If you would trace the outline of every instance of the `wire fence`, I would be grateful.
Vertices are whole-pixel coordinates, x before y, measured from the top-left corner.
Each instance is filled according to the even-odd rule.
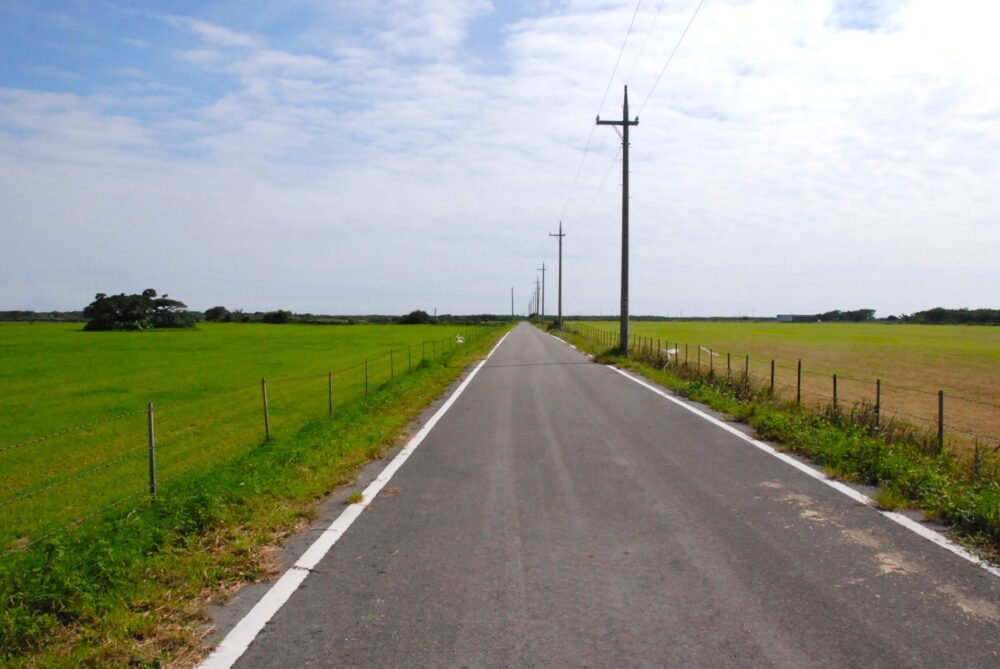
[[[346,405],[368,397],[399,377],[415,372],[432,362],[445,361],[462,348],[495,331],[494,326],[470,326],[456,335],[391,349],[323,373],[260,379],[259,383],[238,386],[177,401],[153,404],[114,416],[75,425],[0,446],[0,560],[116,508],[142,504],[169,493],[171,485],[210,473],[215,468],[228,465],[251,449],[294,432],[324,416],[333,417]]]
[[[932,452],[939,452],[947,447],[960,451],[980,447],[1000,449],[1000,417],[996,412],[1000,405],[990,401],[951,391],[918,387],[919,381],[908,378],[906,385],[878,378],[867,378],[853,374],[846,375],[816,370],[805,360],[784,361],[723,351],[700,345],[632,334],[627,344],[630,356],[658,366],[675,368],[688,375],[766,391],[771,395],[807,408],[840,418],[847,417],[871,426],[884,434],[905,438]],[[610,349],[621,349],[620,334],[585,324],[572,324],[573,331]]]

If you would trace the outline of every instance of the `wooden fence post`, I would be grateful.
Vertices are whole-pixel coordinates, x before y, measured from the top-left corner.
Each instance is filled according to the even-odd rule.
[[[270,431],[269,412],[266,379],[262,378],[261,383],[264,419],[266,440],[269,441],[271,437]]]
[[[796,404],[799,405],[801,404],[801,385],[802,363],[801,359],[799,359],[797,369],[797,376],[796,399]]]
[[[156,496],[156,472],[155,449],[154,410],[153,402],[149,402],[147,407],[148,429],[148,450],[149,472],[149,491],[151,498],[155,500]]]
[[[945,427],[944,420],[944,390],[938,390],[938,430],[937,441],[938,451],[939,455],[943,451],[944,441],[944,431]]]
[[[875,415],[875,425],[877,428],[880,427],[881,399],[881,380],[877,378],[876,383]]]

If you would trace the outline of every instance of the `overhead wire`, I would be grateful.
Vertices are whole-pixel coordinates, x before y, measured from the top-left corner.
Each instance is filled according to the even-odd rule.
[[[601,192],[607,180],[615,165],[618,161],[621,155],[621,147],[615,157],[611,162],[597,189],[586,207],[577,218],[582,221],[589,212],[594,203]]]
[[[640,63],[650,38],[655,30],[656,25],[666,0],[663,0],[659,5],[657,9],[652,22],[635,60],[633,66],[625,80],[627,83],[632,80],[639,63]]]
[[[635,23],[636,18],[643,0],[638,0],[612,72],[597,110],[598,117],[606,100],[616,74],[629,38]],[[564,218],[567,209],[576,191],[583,166],[586,160],[593,137],[596,126],[591,124],[591,129],[586,142],[583,154],[581,156],[571,188],[560,214],[560,219]]]
[[[667,59],[664,65],[646,96],[638,111],[637,116],[641,114],[660,81],[663,75],[669,66],[698,14],[705,0],[699,0],[698,4],[695,9],[685,28]]]

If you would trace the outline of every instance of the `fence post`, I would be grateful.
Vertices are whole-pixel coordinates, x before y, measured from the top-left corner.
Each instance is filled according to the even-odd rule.
[[[944,390],[938,390],[938,433],[937,437],[938,453],[943,452],[944,438]]]
[[[727,380],[731,380],[731,353],[727,352]]]
[[[367,357],[364,362],[365,384],[365,397],[367,398],[369,394],[369,384],[368,361]]]
[[[331,370],[328,374],[328,396],[329,412],[329,416],[332,417],[333,413],[333,375]]]
[[[749,355],[745,356],[744,379],[744,383],[749,383]]]
[[[697,359],[698,375],[700,378],[701,372],[701,347],[702,346],[698,345],[697,352]]]
[[[772,359],[770,365],[770,392],[772,396],[774,394],[775,386],[775,361],[776,360]]]
[[[802,362],[799,358],[797,368],[797,376],[796,399],[796,404],[799,405],[801,404],[801,384]]]
[[[269,411],[267,392],[266,379],[262,378],[261,382],[263,406],[264,415],[265,433],[266,440],[270,440],[271,435],[270,434]]]
[[[709,379],[714,378],[714,349],[711,347],[709,347],[709,358],[710,362]]]
[[[390,350],[390,378],[393,379],[394,377],[394,355],[392,350]]]
[[[875,412],[875,424],[876,428],[880,427],[881,394],[881,380],[877,378],[876,383],[876,389]]]
[[[685,358],[684,360],[685,368],[688,364],[689,359],[688,352],[688,346],[689,346],[686,342],[685,347]]]
[[[838,406],[838,392],[837,375],[833,374],[833,404],[835,411]]]
[[[155,501],[156,495],[156,472],[155,449],[154,412],[154,405],[150,401],[147,408],[148,426],[148,448],[149,470],[149,490],[151,498]]]

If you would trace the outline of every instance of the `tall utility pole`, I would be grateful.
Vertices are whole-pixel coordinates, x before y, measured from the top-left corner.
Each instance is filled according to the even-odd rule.
[[[628,289],[629,267],[628,263],[629,239],[629,127],[638,125],[638,117],[633,121],[629,120],[627,89],[627,84],[624,89],[623,115],[621,121],[603,121],[597,116],[596,125],[622,126],[622,130],[619,133],[622,139],[623,155],[622,200],[622,245],[621,264],[620,353],[627,356],[628,348]],[[617,133],[619,128],[615,127]]]
[[[560,220],[558,234],[553,233],[549,233],[549,236],[558,237],[559,251],[558,284],[558,314],[557,325],[558,329],[562,330],[562,239],[566,236],[562,229],[562,225]]]
[[[542,275],[541,288],[541,307],[540,320],[544,325],[545,313],[545,277],[546,269],[543,261],[542,267],[537,271],[541,271]]]

